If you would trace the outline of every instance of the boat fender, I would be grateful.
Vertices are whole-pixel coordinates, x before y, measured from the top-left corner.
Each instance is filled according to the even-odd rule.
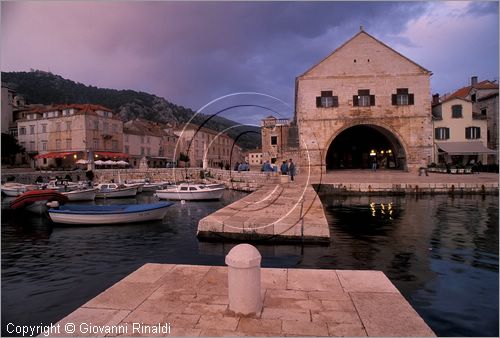
[[[56,200],[52,201],[50,201],[46,203],[46,206],[50,208],[58,208],[60,205],[58,201]]]
[[[186,202],[185,200],[181,200],[181,204],[183,205],[187,203]]]

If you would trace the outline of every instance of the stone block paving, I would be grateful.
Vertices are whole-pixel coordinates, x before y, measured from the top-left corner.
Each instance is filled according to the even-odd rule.
[[[266,185],[255,192],[223,208],[200,220],[198,226],[198,235],[202,237],[208,237],[212,234],[229,234],[235,237],[247,238],[249,236],[262,236],[266,238],[278,238],[282,237],[302,239],[316,241],[320,240],[328,241],[330,237],[329,227],[319,198],[311,185],[305,184],[286,184]]]
[[[266,268],[261,270],[261,279],[263,306],[261,313],[247,316],[237,316],[229,311],[227,276],[227,267],[156,264],[146,264],[133,273],[92,299],[57,323],[61,331],[51,332],[50,336],[435,336],[433,332],[419,316],[383,273],[378,271],[369,271],[285,269]]]

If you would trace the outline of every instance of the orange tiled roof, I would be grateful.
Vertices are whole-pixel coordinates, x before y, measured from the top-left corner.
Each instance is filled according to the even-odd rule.
[[[113,112],[112,110],[106,107],[100,105],[90,104],[62,104],[58,105],[50,105],[43,107],[31,109],[30,112],[39,113],[54,111],[68,109],[75,109],[82,113],[91,113],[97,111],[95,110],[100,110],[104,111]]]
[[[460,98],[466,97],[473,88],[481,90],[488,89],[499,89],[498,84],[496,84],[488,80],[484,80],[474,85],[470,86],[463,87],[459,89],[450,95],[450,97],[462,97]]]

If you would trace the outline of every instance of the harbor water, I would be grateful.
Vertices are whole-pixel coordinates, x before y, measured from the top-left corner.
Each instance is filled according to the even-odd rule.
[[[263,256],[262,265],[266,267],[373,270],[382,270],[435,332],[438,336],[498,336],[499,299],[498,290],[498,245],[499,201],[497,196],[466,196],[462,197],[430,196],[419,198],[412,196],[348,196],[326,196],[321,196],[332,235],[329,245],[274,244],[261,241],[255,244]],[[13,211],[8,209],[9,198],[2,198],[2,336],[13,336],[6,330],[7,324],[22,325],[49,325],[57,321],[146,263],[167,263],[213,265],[224,265],[224,257],[235,243],[221,242],[201,242],[195,237],[198,220],[245,195],[240,192],[226,191],[222,201],[212,201],[177,203],[169,209],[164,220],[146,223],[106,226],[55,226],[48,221],[45,216]],[[152,202],[153,195],[143,193],[136,198],[99,201],[94,203],[131,203]]]

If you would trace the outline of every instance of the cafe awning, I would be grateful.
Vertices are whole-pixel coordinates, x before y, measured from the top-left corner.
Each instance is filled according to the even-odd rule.
[[[35,159],[52,158],[62,158],[76,154],[76,152],[49,152],[51,153],[40,154],[35,156]]]
[[[111,158],[127,158],[131,155],[125,153],[117,152],[111,152],[95,151],[94,153],[102,157]]]
[[[472,142],[436,142],[436,144],[441,151],[449,154],[450,155],[464,155],[487,154],[495,154],[496,152],[484,146],[482,142],[476,141]]]

